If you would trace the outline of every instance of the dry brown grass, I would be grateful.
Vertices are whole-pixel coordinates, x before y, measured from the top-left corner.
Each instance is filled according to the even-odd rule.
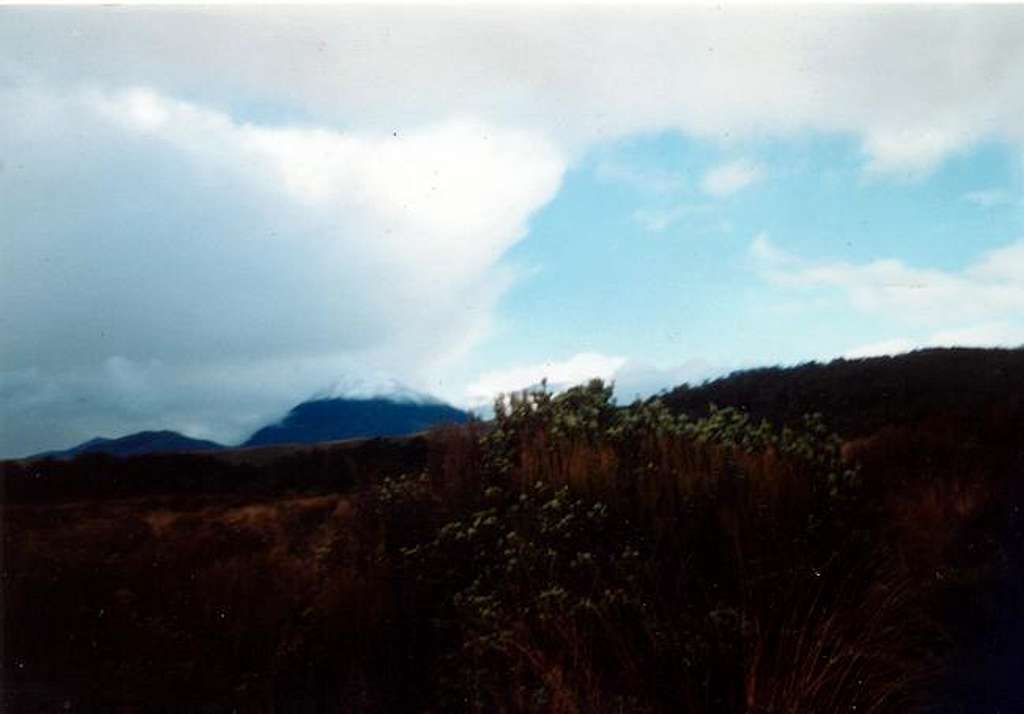
[[[864,461],[866,485],[854,498],[831,496],[816,467],[769,448],[747,451],[678,434],[649,433],[625,442],[554,434],[544,427],[521,433],[508,471],[495,472],[482,439],[490,427],[474,424],[437,430],[424,439],[422,466],[398,486],[379,486],[383,465],[372,469],[374,485],[331,491],[329,478],[316,472],[317,492],[292,491],[302,474],[287,475],[288,488],[269,494],[184,494],[4,506],[5,673],[11,711],[64,703],[103,710],[163,703],[173,711],[356,711],[655,712],[812,714],[854,710],[876,714],[923,711],[949,641],[934,619],[952,567],[960,565],[967,536],[986,524],[1003,493],[982,462],[921,456],[919,446],[947,454],[946,432],[926,438],[898,430],[846,447],[845,455]],[[614,554],[636,539],[645,559],[633,593],[645,606],[631,610],[597,609],[589,619],[567,613],[539,623],[529,613],[509,617],[500,652],[477,661],[464,644],[467,627],[451,607],[453,585],[427,571],[423,587],[402,558],[403,549],[430,541],[443,524],[512,498],[537,482],[609,508],[609,528],[566,538],[566,548]],[[512,580],[505,591],[536,595],[537,583]],[[981,574],[992,552],[972,551]],[[446,567],[471,567],[450,552]],[[440,674],[457,679],[450,689],[440,687]],[[457,677],[483,671],[475,684]],[[984,587],[980,578],[957,587]],[[474,696],[445,700],[450,691]]]
[[[333,494],[223,503],[216,499],[179,509],[165,499],[116,501],[57,507],[22,506],[5,509],[7,614],[19,614],[5,621],[6,650],[16,669],[32,676],[31,680],[7,682],[9,686],[38,690],[42,700],[66,690],[70,701],[125,703],[156,700],[183,707],[215,702],[273,702],[275,681],[304,666],[310,652],[332,648],[330,637],[357,639],[383,617],[379,577],[365,557],[366,544],[356,542],[355,509],[349,496]]]

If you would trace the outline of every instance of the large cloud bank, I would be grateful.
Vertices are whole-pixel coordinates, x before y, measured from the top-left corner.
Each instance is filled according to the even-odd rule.
[[[861,139],[869,170],[912,174],[928,170],[947,155],[976,141],[993,138],[1022,139],[1024,107],[1024,10],[1017,7],[804,7],[785,8],[533,8],[518,11],[500,8],[410,9],[406,8],[282,9],[116,9],[106,12],[9,12],[2,43],[17,62],[66,81],[100,77],[126,85],[158,83],[169,93],[200,97],[247,96],[288,101],[310,113],[352,126],[401,127],[463,114],[522,127],[538,127],[575,147],[636,132],[669,129],[731,141],[759,133],[781,134],[804,130],[851,133]]]
[[[82,436],[98,427],[116,431],[130,424],[156,427],[170,419],[173,426],[230,438],[355,364],[397,372],[451,358],[485,332],[492,305],[511,276],[498,265],[501,255],[525,233],[528,216],[556,193],[565,164],[561,152],[541,136],[457,118],[401,134],[258,126],[234,121],[230,115],[138,88],[114,92],[87,90],[58,94],[35,88],[0,91],[0,105],[19,107],[1,121],[6,169],[0,176],[0,190],[12,209],[0,239],[5,257],[0,292],[6,338],[3,343],[5,414],[7,448],[36,449],[30,435],[58,422],[80,421]],[[216,405],[226,397],[248,403],[246,392],[262,392],[263,406],[224,415]]]

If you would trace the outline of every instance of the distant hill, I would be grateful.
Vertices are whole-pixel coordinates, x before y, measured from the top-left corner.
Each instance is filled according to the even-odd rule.
[[[131,456],[144,454],[201,451],[214,450],[224,448],[221,444],[210,441],[191,438],[174,431],[164,430],[160,431],[144,431],[117,438],[95,438],[65,450],[53,451],[36,455],[30,458],[45,458],[70,459],[82,454],[108,454],[116,456]]]
[[[470,414],[431,398],[412,399],[403,397],[388,397],[348,398],[344,397],[318,398],[297,405],[279,423],[267,426],[254,433],[243,445],[247,447],[289,443],[306,444],[370,436],[402,436],[416,433],[438,424],[467,422]]]
[[[764,418],[778,424],[796,424],[805,413],[823,412],[830,426],[846,438],[867,435],[886,425],[910,424],[941,413],[975,421],[995,410],[1010,420],[1024,416],[1024,349],[979,349],[955,348],[921,350],[902,355],[848,360],[838,359],[826,364],[810,363],[788,368],[775,367],[746,370],[697,386],[680,386],[661,398],[671,410],[703,417],[711,404],[743,408],[755,419]]]

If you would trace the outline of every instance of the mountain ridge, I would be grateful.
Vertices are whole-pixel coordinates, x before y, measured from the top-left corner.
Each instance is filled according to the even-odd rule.
[[[381,397],[355,398],[340,397],[336,398],[315,398],[296,405],[279,422],[265,426],[253,433],[241,446],[246,447],[291,443],[306,444],[374,436],[407,436],[442,423],[463,423],[471,418],[469,413],[439,401],[428,403],[416,401],[402,401]]]
[[[192,438],[172,430],[144,430],[119,437],[96,437],[66,449],[46,451],[26,458],[33,459],[45,458],[70,459],[83,454],[103,453],[118,456],[129,456],[152,453],[170,453],[219,450],[227,447],[222,444],[208,440]]]
[[[793,366],[763,367],[737,371],[697,386],[683,384],[658,397],[671,411],[706,417],[710,405],[740,407],[756,420],[763,419],[778,425],[797,426],[805,413],[821,412],[827,416],[830,427],[846,438],[863,436],[887,425],[912,423],[940,412],[957,414],[964,418],[997,407],[1015,413],[1024,412],[1024,348],[956,348],[926,348],[898,355],[849,359],[840,358],[827,362],[808,362]]]

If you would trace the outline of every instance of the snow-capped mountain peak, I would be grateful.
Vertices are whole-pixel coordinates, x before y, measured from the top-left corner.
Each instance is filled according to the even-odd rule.
[[[381,399],[397,403],[427,405],[443,405],[443,401],[429,394],[416,390],[393,378],[377,377],[344,377],[337,380],[327,388],[313,395],[313,400],[338,399]]]

